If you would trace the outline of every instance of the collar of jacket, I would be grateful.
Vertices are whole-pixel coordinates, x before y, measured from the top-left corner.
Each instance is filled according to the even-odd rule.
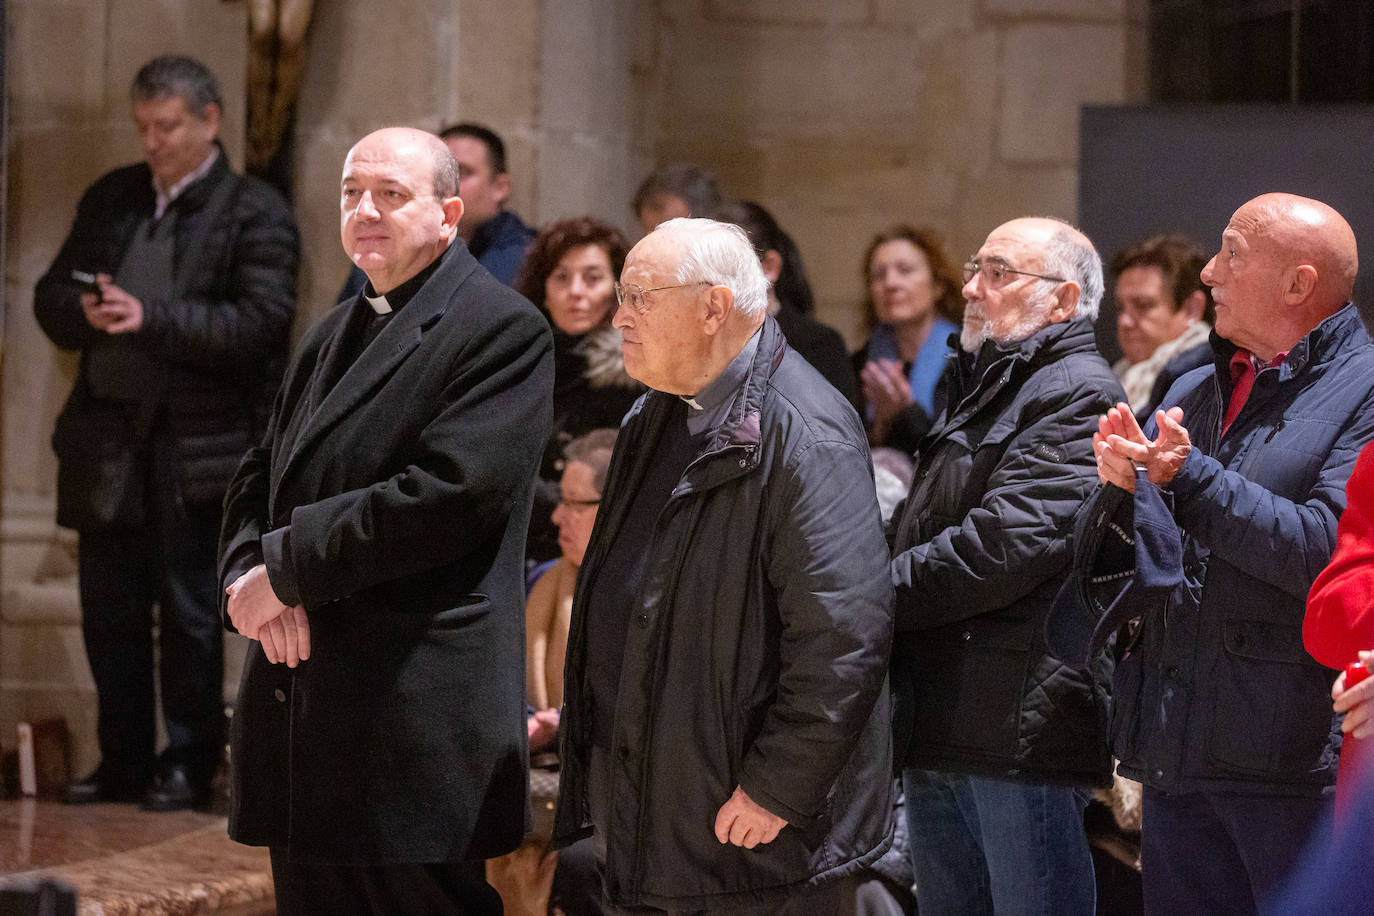
[[[761,416],[763,402],[770,381],[788,349],[785,339],[775,320],[768,316],[759,332],[759,342],[747,374],[722,422],[709,436],[701,454],[689,466],[672,493],[673,497],[710,488],[754,470],[760,464]],[[631,416],[643,412],[648,423],[661,424],[668,408],[677,396],[651,390],[631,412]]]
[[[1309,365],[1317,366],[1329,361],[1345,350],[1369,341],[1369,336],[1354,304],[1349,302],[1338,311],[1327,317],[1290,349],[1285,359],[1277,368],[1279,383],[1287,381],[1303,371]],[[1220,336],[1214,329],[1208,337],[1213,351],[1217,380],[1229,397],[1230,385],[1229,360],[1239,348],[1232,342]]]
[[[205,174],[188,186],[173,200],[168,204],[167,212],[183,212],[196,210],[205,205],[217,185],[230,170],[227,153],[217,138],[214,142],[219,151],[219,155]],[[156,194],[152,186],[152,171],[144,163],[143,170],[146,176],[146,198],[140,198],[140,211],[145,209],[150,215],[155,208]]]
[[[1021,340],[1003,345],[990,341],[985,342],[977,355],[973,370],[979,373],[976,378],[968,378],[962,366],[955,364],[952,374],[953,390],[956,394],[951,403],[950,414],[963,413],[966,399],[976,393],[994,391],[1009,382],[1018,365],[1024,365],[1031,371],[1076,352],[1095,351],[1096,343],[1092,322],[1087,319],[1074,319],[1069,321],[1053,323]],[[965,357],[962,350],[955,350],[950,358],[957,361]]]

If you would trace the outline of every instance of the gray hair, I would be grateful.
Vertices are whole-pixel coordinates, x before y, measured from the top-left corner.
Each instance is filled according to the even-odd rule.
[[[752,244],[739,226],[709,219],[683,217],[666,221],[654,231],[671,233],[681,241],[683,253],[676,275],[676,282],[685,285],[701,282],[728,287],[734,294],[734,312],[747,319],[761,318],[766,312],[768,301],[768,283]]]
[[[458,164],[446,144],[441,143],[433,149],[434,160],[433,191],[437,199],[441,201],[447,198],[458,196],[460,172]]]
[[[173,97],[183,98],[189,111],[198,118],[204,119],[208,105],[213,104],[222,110],[223,106],[220,88],[214,74],[197,60],[186,56],[167,55],[155,58],[144,65],[136,74],[131,89],[131,96],[136,101],[148,101]]]
[[[1081,289],[1074,317],[1093,321],[1097,318],[1104,288],[1102,260],[1096,250],[1083,234],[1067,222],[1051,217],[1063,225],[1048,241],[1044,256],[1044,272],[1075,282]],[[1055,284],[1043,280],[1038,282],[1047,296]]]
[[[570,441],[564,450],[565,465],[574,462],[585,464],[593,471],[592,487],[599,494],[603,494],[610,462],[619,430],[608,428],[597,428]]]

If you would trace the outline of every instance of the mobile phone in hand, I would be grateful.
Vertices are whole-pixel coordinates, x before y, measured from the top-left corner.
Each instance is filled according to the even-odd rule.
[[[99,298],[102,292],[94,273],[77,270],[71,270],[70,277],[83,292],[93,293]]]

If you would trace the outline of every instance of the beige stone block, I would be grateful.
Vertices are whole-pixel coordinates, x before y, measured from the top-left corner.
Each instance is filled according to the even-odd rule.
[[[1075,222],[1077,218],[1077,169],[1073,166],[1039,165],[1000,165],[971,183],[963,208],[957,216],[960,224],[956,230],[958,237],[971,239],[972,244],[968,251],[976,250],[991,230],[1005,221],[1022,216],[1052,216]]]
[[[912,28],[921,41],[937,40],[943,37],[973,30],[977,12],[977,4],[960,0],[874,0],[874,21],[880,25]]]
[[[917,120],[921,127],[918,142],[923,161],[961,175],[987,167],[997,154],[997,131],[1000,113],[998,102],[998,38],[995,30],[986,29],[976,32],[962,34],[932,45],[925,59],[925,84],[918,103]]]
[[[706,19],[737,23],[810,25],[867,23],[871,17],[870,0],[706,0],[704,14]]]
[[[1010,162],[1070,163],[1076,160],[1078,148],[1078,121],[1080,107],[1085,104],[1115,104],[1124,101],[1126,80],[1125,29],[1120,25],[1030,25],[1011,28],[1004,33],[1001,71],[1003,77],[999,148],[1003,157]]]
[[[433,131],[449,118],[454,107],[454,67],[458,58],[459,4],[438,4],[421,0],[388,0],[385,17],[379,17],[375,4],[317,4],[312,24],[307,69],[298,106],[298,130],[311,130],[325,126],[355,140],[368,132],[388,125],[409,125]]]
[[[0,626],[0,680],[8,690],[94,691],[79,623],[57,625],[6,623]]]
[[[913,101],[921,91],[921,69],[910,37],[901,32],[877,27],[816,29],[791,26],[744,26],[707,23],[696,29],[673,28],[665,35],[666,105],[660,110],[660,134],[670,137],[696,131],[727,138],[746,136],[767,141],[879,133],[900,144],[916,134]]]
[[[983,9],[987,14],[1029,19],[1035,17],[1067,17],[1103,20],[1119,19],[1125,12],[1127,0],[983,0]]]
[[[81,2],[49,2],[45,3],[11,3],[8,7],[8,46],[13,49],[8,62],[9,117],[12,125],[24,125],[26,129],[56,125],[76,125],[101,119],[104,75],[102,69],[106,22],[104,6]],[[82,48],[84,53],[71,53]]]
[[[538,101],[540,72],[544,64],[540,57],[540,4],[534,0],[511,0],[499,4],[482,0],[468,0],[461,4],[457,61],[460,84],[458,110],[442,113],[447,120],[475,120],[492,126],[531,122],[534,118]],[[543,15],[551,15],[570,6],[580,10],[590,0],[579,0],[575,3],[550,4]]]

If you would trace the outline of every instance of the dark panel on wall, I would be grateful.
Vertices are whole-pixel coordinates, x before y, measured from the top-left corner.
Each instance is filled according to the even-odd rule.
[[[1320,199],[1342,212],[1354,229],[1364,261],[1355,296],[1367,302],[1374,292],[1374,184],[1369,167],[1374,160],[1374,105],[1289,106],[1271,105],[1182,105],[1178,106],[1084,107],[1081,120],[1080,149],[1079,222],[1106,260],[1131,243],[1160,232],[1180,231],[1195,237],[1210,254],[1215,251],[1230,215],[1245,201],[1266,191],[1284,191]],[[1110,276],[1097,335],[1105,356],[1117,357]]]

